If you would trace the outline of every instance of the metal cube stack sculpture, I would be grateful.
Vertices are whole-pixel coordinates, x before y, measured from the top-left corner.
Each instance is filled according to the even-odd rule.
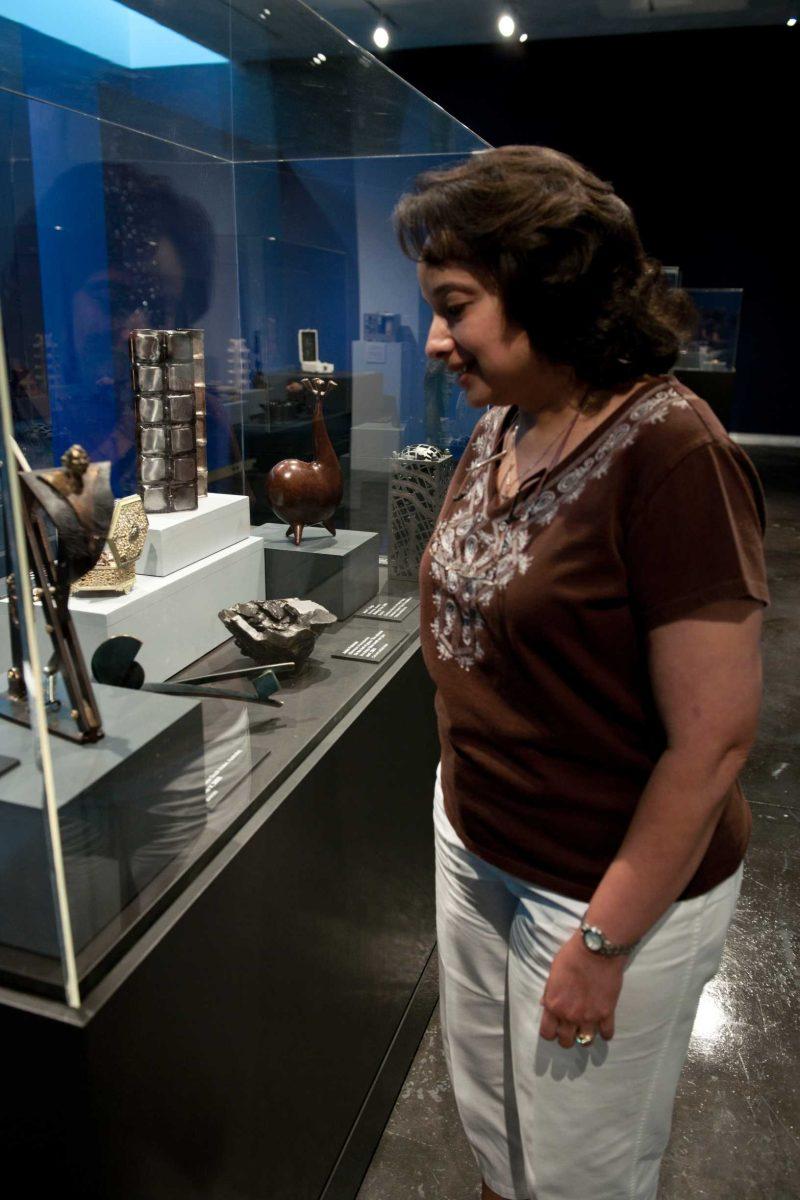
[[[388,563],[390,577],[400,579],[416,579],[422,555],[431,536],[446,494],[453,469],[453,459],[451,453],[429,445],[414,445],[393,454],[392,473],[390,488],[390,525]]]
[[[135,398],[137,435],[137,487],[147,513],[185,512],[197,508],[201,486],[207,490],[207,472],[205,460],[205,395],[202,330],[135,330],[130,336],[132,383]],[[202,406],[200,426],[202,461],[198,457],[198,400]],[[199,346],[200,364],[195,358]],[[198,387],[198,374],[203,382]]]
[[[208,493],[207,436],[204,331],[200,329],[187,330],[192,336],[192,349],[194,369],[194,383],[196,426],[197,472],[198,496],[204,498]]]

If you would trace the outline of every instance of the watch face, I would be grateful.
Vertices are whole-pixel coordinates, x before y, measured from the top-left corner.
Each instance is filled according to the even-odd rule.
[[[603,939],[601,934],[593,930],[589,929],[584,931],[583,936],[585,944],[590,951],[599,951],[603,945]]]

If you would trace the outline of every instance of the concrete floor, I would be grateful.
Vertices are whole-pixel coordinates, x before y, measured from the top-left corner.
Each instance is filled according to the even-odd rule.
[[[703,995],[677,1099],[671,1139],[662,1170],[659,1200],[798,1200],[800,1193],[800,1020],[797,967],[800,954],[800,704],[798,700],[798,649],[800,645],[800,452],[748,447],[767,491],[769,524],[766,544],[772,596],[764,627],[765,697],[758,741],[742,779],[755,818],[741,900],[730,932],[721,971]],[[480,1193],[478,1174],[458,1120],[442,1054],[437,1010],[434,1014],[359,1193],[358,1200],[474,1200]]]

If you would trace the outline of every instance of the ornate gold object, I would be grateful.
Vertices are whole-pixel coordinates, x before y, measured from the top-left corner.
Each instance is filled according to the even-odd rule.
[[[90,459],[84,448],[77,444],[73,444],[62,456],[60,469],[42,470],[40,474],[61,496],[68,497],[82,494],[84,478],[90,465]]]
[[[74,584],[71,589],[73,593],[94,592],[107,592],[117,594],[128,594],[134,585],[136,563],[143,550],[148,530],[148,521],[142,500],[138,495],[133,495],[116,500],[106,543],[97,565]]]

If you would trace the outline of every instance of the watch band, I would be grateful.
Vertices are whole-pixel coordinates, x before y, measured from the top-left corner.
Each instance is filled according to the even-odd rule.
[[[580,929],[585,947],[593,953],[609,957],[627,955],[638,945],[638,941],[625,945],[612,943],[598,927],[589,925],[584,918],[581,922]]]

